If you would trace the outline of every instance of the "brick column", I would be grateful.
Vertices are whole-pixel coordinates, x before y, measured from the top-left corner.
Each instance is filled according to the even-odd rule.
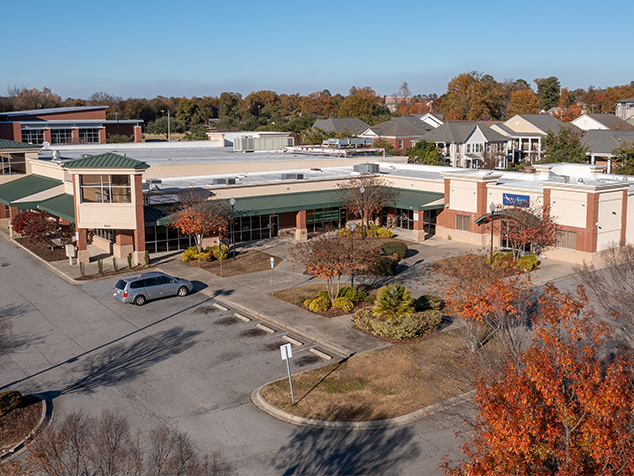
[[[303,241],[307,240],[306,216],[306,210],[302,210],[297,212],[296,219],[296,226],[295,237],[296,241]]]
[[[444,206],[443,211],[440,212],[437,217],[437,226],[441,226],[448,229],[455,227],[455,222],[452,222],[451,218],[448,205],[450,204],[450,198],[451,186],[449,178],[444,178]]]
[[[140,126],[134,126],[134,142],[137,143],[143,142],[142,129],[142,127]]]
[[[98,134],[99,136],[99,143],[104,144],[106,143],[106,128],[104,127],[100,127],[99,130]]]
[[[622,199],[621,218],[620,241],[620,246],[624,246],[626,242],[627,215],[628,209],[627,211],[628,197],[628,189],[622,191]]]
[[[20,234],[14,232],[12,226],[13,221],[15,218],[19,213],[18,207],[16,206],[9,206],[9,225],[10,237],[14,238],[20,236]]]
[[[45,128],[43,131],[43,139],[45,142],[52,143],[51,130],[50,128]]]
[[[486,182],[478,182],[476,192],[476,216],[470,221],[474,223],[476,219],[490,212],[488,205],[488,199],[487,192],[488,190]],[[487,227],[483,226],[473,227],[476,229],[471,231],[482,234],[487,233]]]
[[[129,253],[134,253],[134,230],[116,230],[115,241],[113,248],[113,253],[114,257],[123,259],[127,257]]]
[[[22,142],[22,136],[21,123],[19,122],[15,122],[17,123],[13,123],[13,140],[17,142]]]
[[[71,131],[71,142],[74,144],[79,144],[79,129],[77,128],[72,128]]]
[[[142,175],[138,174],[133,176],[133,191],[135,203],[136,223],[136,227],[134,231],[134,251],[133,256],[134,264],[137,265],[145,263],[145,234],[144,207],[142,188]]]
[[[0,204],[0,228],[7,229],[9,228],[9,219],[7,211],[7,206],[3,204]]]
[[[424,211],[414,211],[414,217],[419,217],[414,220],[413,224],[412,239],[416,242],[420,242],[425,240],[425,234],[423,222],[424,215]]]
[[[76,243],[78,251],[77,252],[77,262],[83,264],[89,264],[90,260],[89,250],[88,252],[87,248],[87,229],[76,229],[77,239]]]

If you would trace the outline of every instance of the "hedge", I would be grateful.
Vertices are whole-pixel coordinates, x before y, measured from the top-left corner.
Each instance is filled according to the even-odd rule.
[[[374,335],[395,340],[399,340],[420,337],[438,328],[442,320],[442,313],[438,310],[429,310],[421,312],[416,312],[407,317],[398,317],[386,320],[375,317],[371,308],[364,308],[355,313],[352,319],[356,326]]]
[[[406,244],[400,241],[389,241],[384,243],[381,247],[382,251],[387,255],[392,255],[397,254],[399,259],[400,260],[404,259],[406,255],[408,248]]]
[[[398,263],[395,259],[389,256],[378,256],[375,262],[370,265],[368,269],[373,274],[377,276],[394,276],[396,273]]]

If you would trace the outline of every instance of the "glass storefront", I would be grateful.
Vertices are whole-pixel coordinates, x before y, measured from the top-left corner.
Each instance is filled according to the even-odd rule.
[[[182,234],[178,229],[166,226],[146,226],[145,230],[146,240],[146,249],[151,253],[184,250],[191,246],[195,246],[196,244],[195,239],[189,235]]]
[[[233,228],[230,227],[230,239],[232,234],[235,243],[265,239],[278,236],[278,215],[273,215],[266,214],[262,215],[241,217],[235,217],[233,223]]]

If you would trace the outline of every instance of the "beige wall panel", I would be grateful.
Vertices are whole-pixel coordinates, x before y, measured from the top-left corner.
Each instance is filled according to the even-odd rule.
[[[59,165],[51,162],[38,160],[29,160],[27,163],[27,167],[28,173],[36,174],[64,181],[73,181],[70,172]]]
[[[489,242],[489,238],[487,236],[469,232],[451,229],[447,229],[441,226],[437,226],[436,233],[438,237],[446,239],[463,243],[471,244],[478,247],[483,246]]]
[[[78,214],[76,228],[100,228],[123,229],[136,229],[135,208],[133,204],[80,204],[78,207]]]
[[[626,236],[626,241],[629,243],[634,243],[634,195],[629,195],[627,201],[627,213]]]
[[[477,186],[475,182],[471,183],[456,181],[452,180],[450,188],[450,199],[449,203],[452,210],[469,212],[470,213],[477,213]]]
[[[551,192],[551,216],[555,218],[556,223],[566,226],[570,226],[582,228],[586,228],[587,208],[587,195],[586,191],[580,192],[556,190],[554,188]]]

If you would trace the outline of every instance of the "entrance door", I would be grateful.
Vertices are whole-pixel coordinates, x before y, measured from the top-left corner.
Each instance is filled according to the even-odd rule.
[[[270,237],[277,237],[278,235],[279,224],[278,215],[270,215],[269,217],[269,221]]]

